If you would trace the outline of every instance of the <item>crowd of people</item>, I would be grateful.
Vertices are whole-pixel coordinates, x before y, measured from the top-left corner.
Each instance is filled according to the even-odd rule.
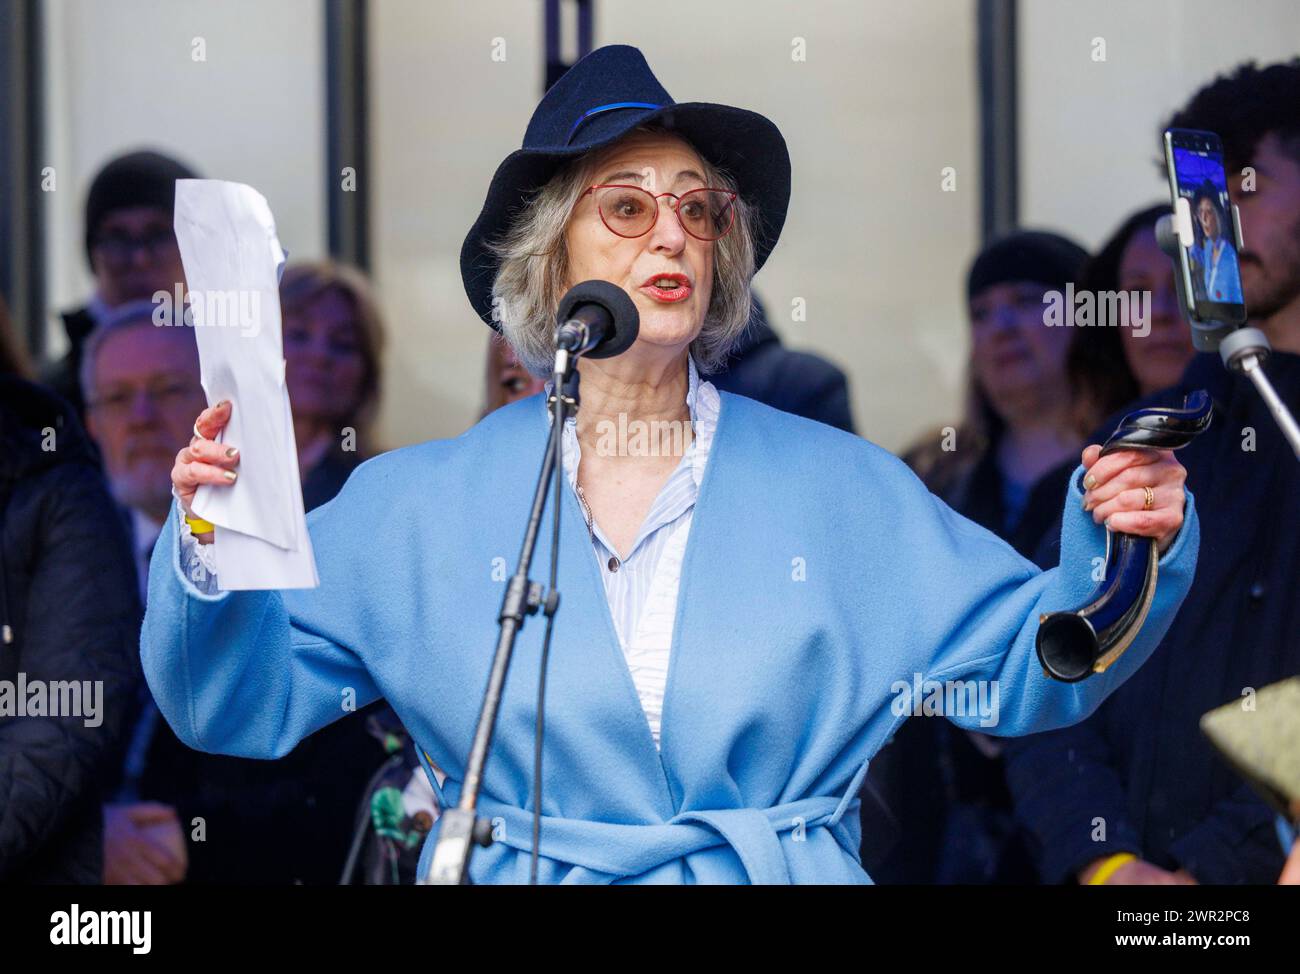
[[[1005,739],[924,717],[909,719],[872,763],[861,792],[862,862],[876,883],[1300,883],[1297,853],[1286,867],[1288,820],[1218,758],[1197,725],[1205,711],[1300,672],[1300,468],[1251,383],[1192,347],[1175,288],[1174,265],[1156,243],[1155,221],[1170,208],[1155,201],[1116,222],[1119,226],[1094,255],[1061,234],[1025,229],[991,242],[973,257],[964,281],[971,346],[964,414],[918,441],[903,457],[934,494],[1045,569],[1060,559],[1061,499],[1084,444],[1103,442],[1123,414],[1141,405],[1179,405],[1189,390],[1208,389],[1216,405],[1212,428],[1179,453],[1200,516],[1201,551],[1194,584],[1179,614],[1152,657],[1091,716],[1070,728]],[[85,243],[95,289],[86,306],[63,315],[69,351],[55,363],[30,363],[0,308],[0,620],[4,623],[0,678],[103,681],[102,725],[74,718],[0,716],[0,881],[128,884],[409,882],[439,806],[416,745],[382,699],[338,719],[275,760],[223,756],[190,749],[163,719],[140,670],[139,639],[151,555],[172,505],[171,466],[206,403],[192,330],[154,327],[154,296],[185,280],[172,223],[175,179],[196,177],[190,166],[153,151],[114,158],[93,179],[85,210]],[[1273,344],[1267,370],[1284,402],[1300,404],[1300,60],[1263,67],[1246,65],[1200,89],[1168,124],[1217,132],[1224,142],[1232,200],[1240,207],[1247,248],[1235,254],[1251,320]],[[381,305],[362,272],[329,260],[289,264],[280,282],[284,353],[305,509],[327,505],[359,464],[384,450],[371,431],[383,386]],[[853,433],[846,375],[821,357],[786,349],[757,302],[744,341],[710,381],[717,387]],[[1149,294],[1144,327],[1045,328],[1045,297],[1072,284],[1077,291]],[[543,389],[509,345],[494,335],[485,348],[483,415]],[[1206,196],[1207,253],[1227,219]]]

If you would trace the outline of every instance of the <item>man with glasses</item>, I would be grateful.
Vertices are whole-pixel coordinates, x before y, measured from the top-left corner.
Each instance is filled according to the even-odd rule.
[[[155,327],[151,300],[136,300],[120,306],[92,329],[82,351],[79,374],[88,430],[98,446],[111,491],[127,519],[140,594],[143,603],[150,556],[172,499],[166,483],[173,460],[169,444],[190,434],[190,416],[207,405],[201,384],[197,344],[189,327]],[[160,721],[151,700],[144,700],[127,745],[126,768],[115,803],[104,806],[104,880],[109,883],[157,885],[182,881],[188,869],[188,854],[181,820],[173,804],[141,800],[141,781]],[[136,226],[149,226],[142,218]]]
[[[183,270],[172,224],[176,179],[197,178],[196,173],[175,159],[152,151],[139,151],[113,159],[102,168],[92,182],[86,203],[85,234],[87,257],[95,279],[95,293],[85,307],[62,314],[69,341],[69,352],[46,373],[45,381],[85,416],[79,381],[83,345],[91,332],[117,308],[131,301],[150,300],[158,290],[172,295],[177,284],[184,285]]]
[[[299,745],[290,755],[273,762],[202,753],[183,745],[162,718],[147,688],[143,688],[128,738],[123,772],[104,810],[104,881],[109,884],[230,883],[318,885],[337,881],[344,860],[357,796],[380,760],[381,753],[358,714],[340,721]],[[170,444],[191,438],[193,418],[206,406],[193,327],[155,325],[151,300],[122,304],[94,329],[84,346],[81,376],[89,432],[100,448],[105,474],[128,523],[141,597],[145,601],[150,555],[172,502],[170,476],[175,457]]]

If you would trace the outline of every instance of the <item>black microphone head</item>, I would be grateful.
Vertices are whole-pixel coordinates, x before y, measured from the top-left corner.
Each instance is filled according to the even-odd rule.
[[[630,348],[635,341],[639,331],[639,313],[632,299],[623,289],[608,281],[593,279],[575,285],[561,299],[556,321],[561,325],[570,320],[586,306],[593,305],[603,310],[609,317],[609,325],[601,342],[583,357],[594,359],[616,356]]]

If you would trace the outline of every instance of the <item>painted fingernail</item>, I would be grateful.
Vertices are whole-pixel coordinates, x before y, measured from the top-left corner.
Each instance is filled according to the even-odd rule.
[[[235,457],[238,453],[238,449],[232,446],[225,451],[225,455],[229,458]]]
[[[1089,473],[1083,478],[1083,484],[1085,488],[1091,490],[1097,486],[1097,481],[1094,475]]]
[[[223,475],[228,481],[233,482],[237,479],[237,474],[235,471],[227,470],[223,471]]]

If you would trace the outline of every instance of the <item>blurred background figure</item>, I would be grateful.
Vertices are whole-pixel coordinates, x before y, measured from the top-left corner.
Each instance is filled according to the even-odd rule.
[[[546,380],[532,375],[519,361],[517,356],[501,336],[494,332],[488,339],[486,362],[485,401],[484,415],[520,399],[526,398],[543,391]]]
[[[1040,537],[1056,517],[1069,470],[1078,463],[1084,435],[1097,420],[1083,411],[1090,408],[1092,376],[1081,376],[1076,388],[1072,388],[1067,367],[1071,347],[1092,339],[1095,329],[1045,326],[1046,295],[1077,281],[1088,253],[1063,236],[1039,231],[1019,231],[994,242],[979,254],[969,270],[967,288],[971,349],[966,413],[951,437],[938,430],[903,455],[931,490],[959,512],[1004,538],[1026,557],[1031,557]]]
[[[173,297],[177,284],[184,288],[184,275],[173,227],[175,179],[197,178],[196,173],[179,161],[154,151],[138,151],[112,159],[102,168],[91,183],[85,207],[84,234],[86,256],[94,276],[95,291],[86,305],[61,315],[69,342],[69,351],[46,372],[45,381],[83,416],[84,408],[79,382],[82,348],[91,331],[111,314],[112,310],[131,301],[150,300],[159,290]]]
[[[81,354],[81,384],[88,431],[99,447],[112,491],[130,525],[142,594],[152,548],[172,502],[168,479],[176,455],[165,447],[190,434],[186,416],[207,405],[200,382],[198,351],[192,331],[186,327],[156,327],[152,320],[155,306],[146,299],[117,306],[88,337]],[[160,472],[166,480],[159,484]]]
[[[379,399],[383,337],[381,317],[368,280],[359,270],[331,260],[287,265],[280,283],[286,379],[290,396],[305,506],[310,510],[328,501],[340,490],[353,469],[371,455],[370,431]]]
[[[278,761],[254,761],[196,752],[183,745],[161,718],[147,688],[143,688],[133,712],[130,742],[114,801],[105,807],[104,882],[113,883],[235,882],[267,884],[330,884],[340,876],[350,837],[352,810],[384,752],[366,731],[364,711],[336,722]],[[136,577],[143,594],[152,548],[172,500],[168,488],[174,453],[159,446],[188,439],[193,417],[206,406],[192,328],[155,326],[151,301],[137,301],[119,307],[91,333],[80,364],[89,426],[100,447],[104,468],[133,541]],[[352,328],[350,322],[300,325],[312,336]],[[342,462],[331,449],[316,448],[313,470]],[[314,346],[287,340],[286,353],[291,375],[299,348]],[[318,494],[335,478],[340,486],[347,475],[329,471],[329,478],[316,478]],[[360,378],[351,386],[340,380],[339,393],[360,392],[367,384]],[[357,418],[362,397],[350,400],[354,408],[333,415]],[[325,422],[318,399],[313,416]],[[303,401],[314,402],[304,389]]]
[[[0,883],[99,883],[102,871],[100,806],[114,767],[120,762],[131,700],[141,685],[138,644],[140,612],[126,537],[88,441],[70,405],[24,378],[29,370],[0,301],[0,681],[15,687],[22,673],[28,682],[103,681],[95,715],[83,694],[82,715],[0,715]]]
[[[1217,352],[1190,355],[1186,370],[1172,387],[1124,405],[1101,423],[1093,442],[1109,433],[1122,413],[1141,406],[1179,406],[1188,392],[1205,388],[1214,399],[1214,422],[1179,455],[1202,522],[1201,555],[1191,593],[1158,648],[1136,674],[1086,720],[1067,729],[1021,738],[1006,748],[1007,780],[1043,880],[1090,883],[1099,875],[1106,884],[1274,883],[1284,866],[1271,809],[1215,755],[1199,727],[1200,715],[1300,671],[1300,507],[1300,466],[1250,380],[1224,369]],[[1223,140],[1230,193],[1240,208],[1248,248],[1238,255],[1250,324],[1263,330],[1274,347],[1265,368],[1282,401],[1300,408],[1300,115],[1300,59],[1262,67],[1247,63],[1205,85],[1168,123],[1169,127],[1215,131]],[[1129,348],[1145,389],[1168,376],[1175,356],[1164,355],[1159,370],[1143,365],[1154,330]]]
[[[778,409],[818,421],[854,433],[847,377],[839,368],[818,355],[790,350],[783,346],[778,335],[768,323],[766,311],[755,293],[751,318],[744,336],[723,371],[707,376],[717,389],[749,397]]]
[[[947,436],[942,430],[921,441],[903,457],[934,492],[953,508],[1011,543],[1023,555],[1030,558],[1057,517],[1070,471],[1077,465],[1087,430],[1096,422],[1104,370],[1085,359],[1088,369],[1071,375],[1068,366],[1073,350],[1100,340],[1097,332],[1121,330],[1046,326],[1046,296],[1078,281],[1088,253],[1064,236],[1038,231],[1019,231],[993,242],[973,260],[967,282],[971,351],[966,416]],[[1014,883],[1034,881],[1033,865],[1016,829],[1001,767],[1001,740],[952,726],[947,720],[913,716],[872,764],[871,774],[902,827],[901,841],[874,874],[880,882],[947,883]],[[864,820],[864,834],[878,826]]]
[[[1147,207],[1129,216],[1085,266],[1078,286],[1081,290],[1149,293],[1149,332],[1142,334],[1127,321],[1120,327],[1093,328],[1088,340],[1072,343],[1068,363],[1072,384],[1092,397],[1086,408],[1097,422],[1139,397],[1147,396],[1176,384],[1195,353],[1178,301],[1173,262],[1159,247],[1155,234],[1156,220],[1170,212],[1170,205],[1163,203]]]
[[[131,544],[136,586],[143,606],[150,555],[172,501],[167,482],[175,455],[166,446],[187,435],[187,417],[206,405],[199,379],[199,360],[192,332],[186,327],[156,327],[153,323],[154,304],[146,298],[118,305],[89,333],[80,353],[81,385],[88,429],[100,450],[103,466]],[[137,704],[131,708],[133,734],[128,752],[126,777],[117,800],[104,806],[104,882],[115,884],[161,884],[184,880],[189,862],[184,828],[173,804],[138,800],[139,782],[146,770],[144,752],[158,730],[161,737],[171,732],[159,718],[146,687],[141,687]]]

